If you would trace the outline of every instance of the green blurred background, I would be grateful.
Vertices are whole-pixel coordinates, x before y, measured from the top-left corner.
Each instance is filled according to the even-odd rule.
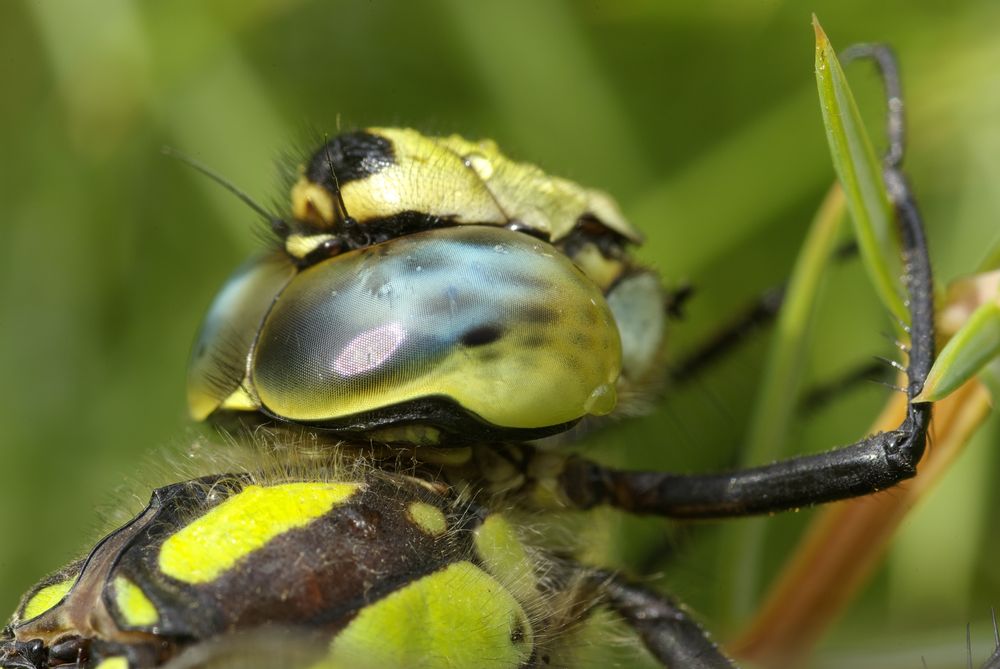
[[[938,279],[944,281],[975,269],[1000,236],[1000,71],[1000,5],[994,2],[708,1],[698,3],[432,0],[427,2],[268,0],[159,2],[26,0],[0,3],[1,189],[5,209],[0,262],[0,423],[3,427],[0,493],[0,610],[11,611],[21,590],[92,543],[117,507],[141,504],[148,492],[133,481],[169,480],[169,473],[141,473],[194,438],[184,408],[184,370],[188,348],[203,309],[231,269],[258,245],[253,214],[211,182],[160,153],[167,144],[206,162],[262,201],[281,200],[275,160],[341,128],[387,123],[496,139],[509,155],[613,193],[650,241],[641,254],[671,282],[689,280],[699,288],[685,322],[674,329],[674,351],[687,350],[754,295],[786,276],[816,205],[832,178],[812,71],[814,10],[836,47],[867,39],[891,42],[901,55],[910,117],[909,168],[927,218]],[[992,421],[932,497],[909,518],[882,568],[822,647],[816,666],[919,667],[922,655],[932,669],[964,666],[965,624],[971,621],[979,653],[989,645],[988,607],[1000,604],[997,425]],[[704,469],[735,463],[766,345],[759,335],[723,364],[661,405],[655,413],[602,435],[596,455],[638,466]],[[628,521],[622,543],[600,551],[603,558],[633,572],[661,573],[662,583],[690,602],[724,638],[738,626],[747,606],[728,589],[742,556],[726,554],[727,536],[739,523],[686,527]],[[883,335],[892,329],[855,262],[836,269],[827,284],[805,382],[818,382],[893,350]],[[886,389],[867,383],[796,426],[795,449],[814,450],[862,435],[887,395]],[[762,583],[779,569],[808,513],[771,520],[765,553],[751,580]],[[867,68],[856,68],[851,78],[880,138],[878,84]]]

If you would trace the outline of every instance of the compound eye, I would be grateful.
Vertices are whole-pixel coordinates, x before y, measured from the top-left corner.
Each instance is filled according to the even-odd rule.
[[[296,268],[284,253],[274,253],[254,258],[242,265],[228,280],[212,304],[202,324],[194,345],[188,367],[187,390],[189,411],[194,420],[204,420],[234,394],[246,376],[248,360],[256,335],[267,312],[277,296],[294,275]]]
[[[290,282],[263,323],[251,365],[251,382],[265,412],[297,422],[324,423],[429,398],[443,398],[466,414],[499,428],[543,428],[573,421],[587,414],[607,414],[615,405],[615,384],[621,369],[621,347],[617,327],[601,292],[562,254],[547,243],[511,231],[483,226],[464,226],[413,234],[333,258],[303,270]]]

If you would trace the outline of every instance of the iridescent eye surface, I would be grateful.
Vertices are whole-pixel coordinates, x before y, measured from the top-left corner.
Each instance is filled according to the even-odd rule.
[[[296,268],[283,253],[273,253],[247,261],[230,277],[217,296],[204,319],[193,349],[189,364],[187,388],[189,411],[195,420],[204,420],[238,390],[246,372],[247,359],[262,322],[278,294],[295,274]]]
[[[257,338],[249,354],[246,377],[231,384],[242,399],[225,398],[217,407],[254,409],[281,419],[329,427],[356,430],[408,422],[427,422],[448,428],[461,423],[466,430],[470,419],[492,430],[542,430],[574,421],[588,414],[606,414],[615,406],[615,385],[621,369],[621,345],[615,321],[599,289],[558,250],[546,243],[519,233],[485,226],[463,226],[410,235],[326,260],[301,271],[288,283],[262,321],[248,316],[240,324],[253,328]]]

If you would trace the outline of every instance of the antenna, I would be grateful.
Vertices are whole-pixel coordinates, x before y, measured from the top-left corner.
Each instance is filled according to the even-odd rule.
[[[270,223],[276,230],[279,226],[284,226],[284,221],[270,213],[247,194],[213,169],[194,158],[169,146],[162,147],[162,153],[178,160],[210,179],[234,195],[255,212]]]
[[[336,198],[338,211],[335,213],[345,227],[349,227],[353,220],[347,211],[346,205],[344,201],[335,169],[333,157],[330,152],[330,143],[327,138],[324,144],[324,150],[327,166],[330,172],[332,184]],[[338,127],[339,125],[339,117],[338,119]]]

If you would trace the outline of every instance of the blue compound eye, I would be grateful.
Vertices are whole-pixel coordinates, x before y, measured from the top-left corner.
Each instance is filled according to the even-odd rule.
[[[465,226],[413,234],[326,260],[294,274],[290,263],[265,258],[239,271],[216,301],[199,338],[190,373],[189,396],[192,414],[203,419],[218,409],[261,412],[282,420],[356,431],[405,423],[427,423],[497,433],[505,430],[552,431],[589,414],[606,414],[614,408],[622,361],[621,344],[614,318],[599,289],[567,258],[550,244],[515,232],[484,226]]]
[[[189,360],[187,390],[189,410],[195,420],[204,420],[228,401],[239,395],[246,372],[249,356],[261,324],[278,294],[295,274],[296,268],[284,253],[274,253],[252,259],[239,268],[229,279],[216,297],[203,322]]]
[[[615,383],[621,370],[621,346],[615,321],[600,291],[561,253],[545,242],[506,230],[477,226],[463,226],[411,235],[327,260],[303,271],[288,285],[263,323],[251,364],[251,382],[261,406],[269,413],[296,422],[323,423],[422,400],[440,399],[488,424],[502,428],[544,428],[574,421],[587,414],[607,414],[615,405]]]

